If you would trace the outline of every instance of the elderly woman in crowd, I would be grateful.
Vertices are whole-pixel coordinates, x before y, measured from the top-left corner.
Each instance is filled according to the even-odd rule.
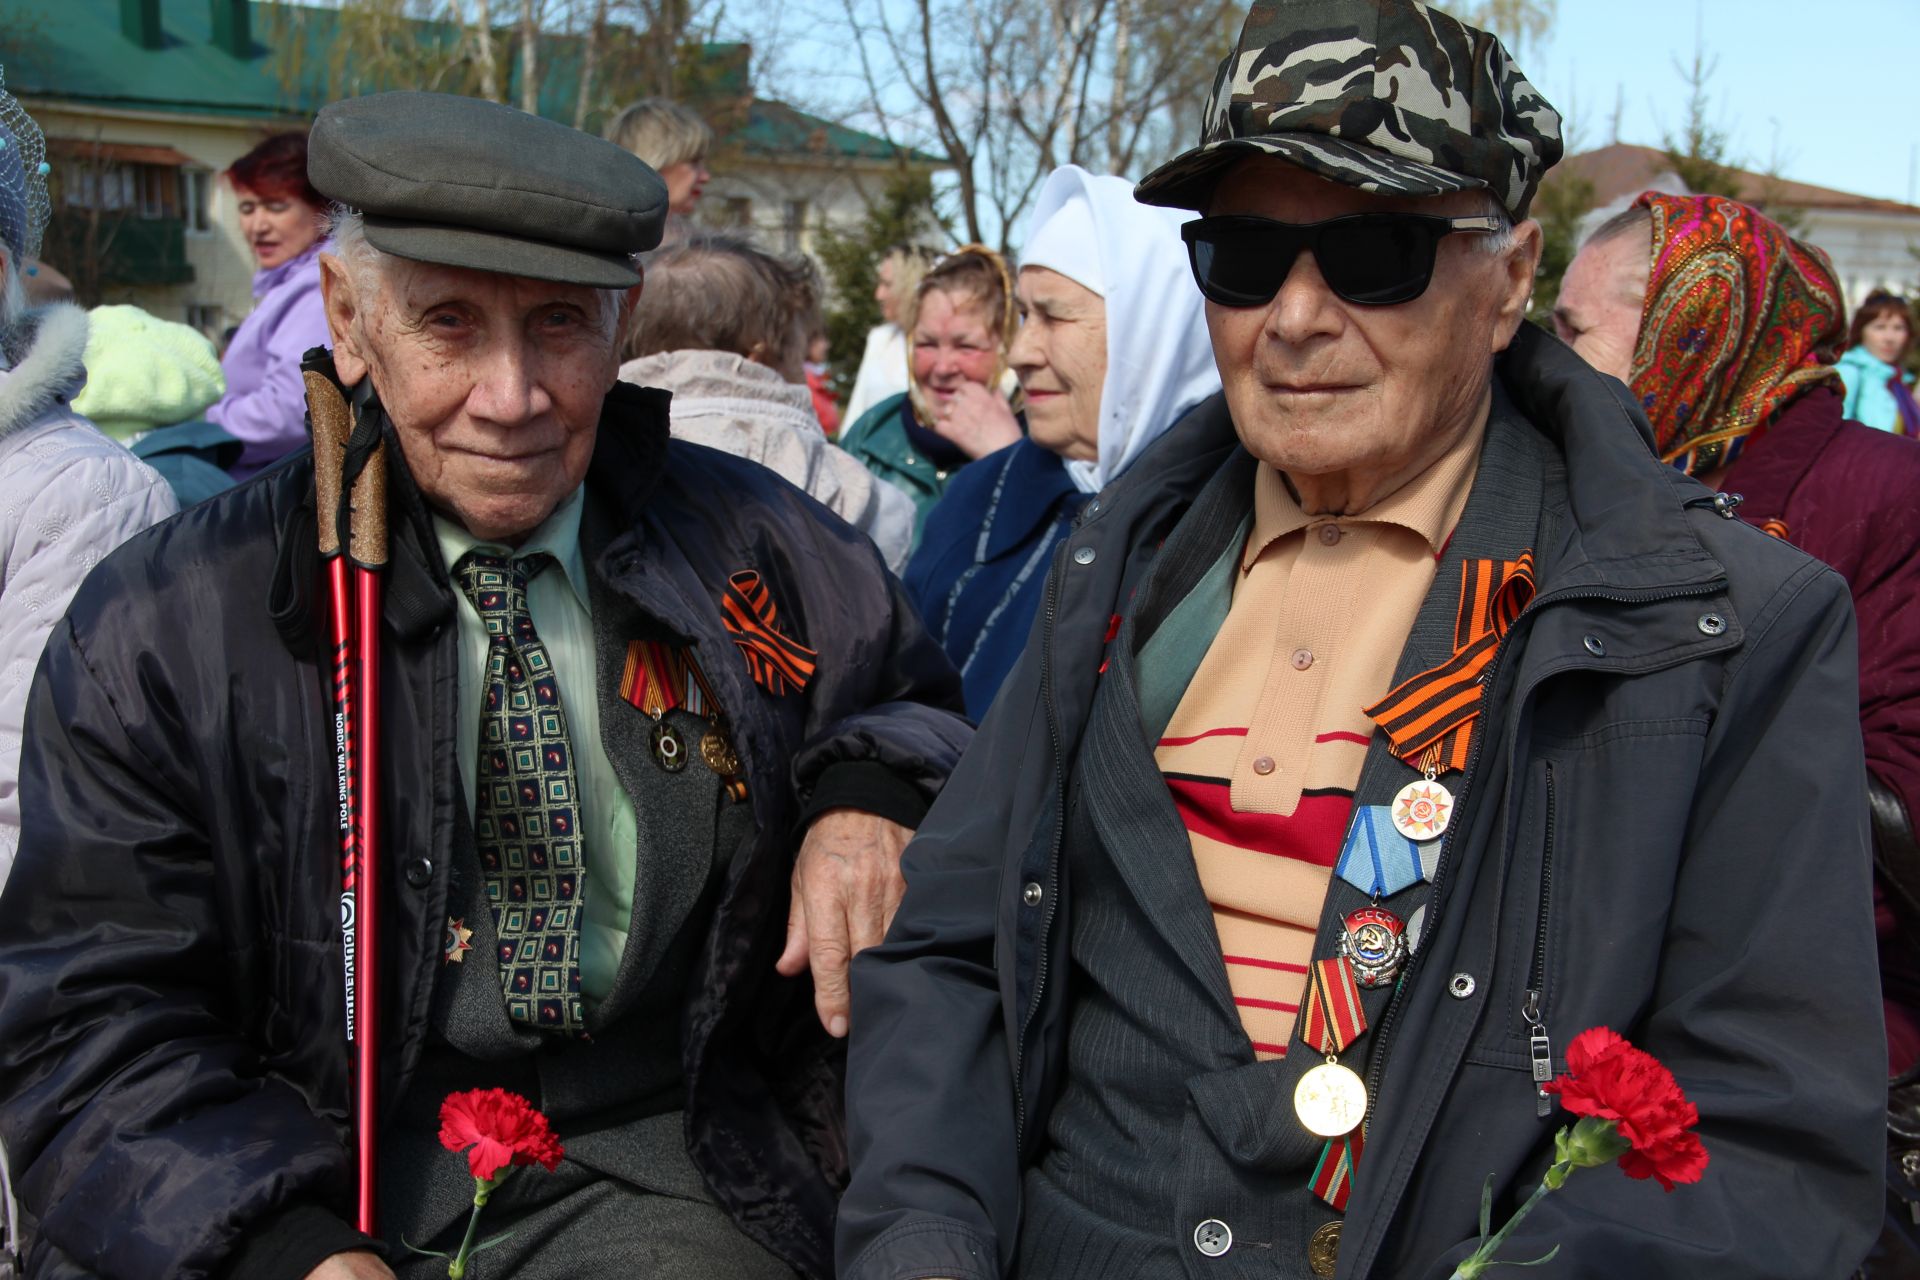
[[[879,264],[873,297],[881,308],[882,322],[869,331],[865,349],[841,420],[854,423],[880,401],[907,390],[908,354],[906,335],[901,322],[906,303],[912,298],[922,278],[938,256],[932,251],[916,245],[900,245],[889,252]]]
[[[872,538],[895,573],[904,565],[913,531],[914,509],[910,499],[825,439],[814,413],[803,367],[806,345],[818,307],[818,278],[805,260],[782,260],[730,235],[699,235],[654,257],[647,266],[645,306],[638,309],[620,379],[670,391],[672,436],[748,458],[777,472]]]
[[[1836,365],[1845,384],[1844,416],[1874,428],[1908,436],[1920,436],[1920,411],[1901,365],[1913,342],[1912,314],[1902,297],[1877,291],[1869,295],[1854,315],[1847,339],[1848,348]]]
[[[1177,213],[1137,203],[1128,182],[1067,166],[1050,175],[1038,198],[1016,284],[1022,324],[1007,354],[1025,398],[1029,435],[957,475],[931,515],[906,577],[909,594],[961,672],[969,714],[980,719],[1021,652],[1041,600],[1051,554],[1090,497],[1121,476],[1180,415],[1220,388],[1198,291],[1189,272]]]
[[[1601,370],[1625,380],[1648,415],[1661,458],[1725,494],[1724,509],[1834,566],[1848,581],[1859,628],[1859,690],[1877,871],[1875,893],[1895,1128],[1909,1134],[1896,1145],[1920,1150],[1920,1089],[1906,1083],[1920,1077],[1920,851],[1916,851],[1913,816],[1920,807],[1920,636],[1913,603],[1920,594],[1920,446],[1844,418],[1843,385],[1834,367],[1845,309],[1826,255],[1797,241],[1752,208],[1714,196],[1670,197],[1650,192],[1595,232],[1568,270],[1554,319],[1562,337]],[[1906,1201],[1920,1204],[1920,1189],[1896,1166],[1888,1220],[1904,1227],[1883,1237],[1871,1275],[1905,1275],[1920,1258]]]
[[[241,227],[258,266],[252,286],[257,305],[238,330],[223,359],[227,393],[207,411],[206,417],[243,442],[244,450],[232,474],[245,479],[306,443],[304,387],[299,366],[306,350],[329,343],[321,295],[318,256],[325,237],[325,201],[307,179],[307,134],[285,133],[270,137],[234,163],[226,175],[236,197]]]
[[[72,406],[89,375],[84,362],[89,330],[88,313],[68,303],[28,310],[21,265],[36,254],[49,211],[44,175],[33,172],[45,150],[38,130],[0,89],[0,144],[0,886],[13,865],[22,814],[17,770],[31,681],[48,638],[89,569],[129,536],[174,513],[177,502],[161,477],[101,433]]]
[[[908,391],[881,401],[842,433],[840,444],[880,478],[898,486],[912,498],[917,508],[916,536],[955,472],[970,462],[1006,447],[1023,436],[1021,423],[999,388],[1007,371],[1006,348],[1015,324],[1012,282],[1003,258],[983,245],[967,245],[941,260],[922,278],[911,299],[905,325],[911,344]]]
[[[693,110],[664,98],[644,98],[626,107],[608,124],[604,136],[651,166],[666,185],[668,206],[663,246],[674,244],[689,233],[688,221],[712,175],[705,165],[714,141],[713,129]]]

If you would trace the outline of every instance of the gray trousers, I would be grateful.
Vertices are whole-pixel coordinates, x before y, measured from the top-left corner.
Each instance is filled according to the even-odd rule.
[[[567,1160],[552,1175],[537,1167],[518,1170],[493,1194],[481,1217],[478,1240],[511,1231],[509,1239],[474,1257],[466,1273],[471,1280],[625,1280],[629,1277],[673,1277],[688,1280],[794,1280],[794,1273],[777,1258],[742,1233],[719,1207],[703,1201],[650,1192]],[[410,1253],[397,1244],[391,1264],[400,1280],[445,1280],[446,1260]],[[412,1240],[414,1245],[455,1253],[468,1221],[465,1216],[428,1241]]]

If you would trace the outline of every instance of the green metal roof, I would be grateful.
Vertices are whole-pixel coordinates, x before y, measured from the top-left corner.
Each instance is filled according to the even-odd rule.
[[[309,118],[333,96],[340,81],[331,62],[343,19],[338,9],[256,2],[251,4],[252,56],[237,59],[214,44],[209,0],[162,0],[160,49],[144,49],[121,32],[121,0],[5,0],[8,14],[0,35],[0,61],[7,89],[19,96],[74,101],[105,107],[189,115],[296,119]],[[885,161],[900,157],[920,167],[944,165],[942,158],[915,150],[901,151],[881,138],[825,120],[774,100],[751,98],[742,124],[722,135],[722,143],[759,157],[830,156],[849,160]],[[578,37],[547,35],[540,40],[540,114],[571,122],[576,98],[581,51]],[[737,44],[707,44],[702,79],[712,92],[738,99],[747,93],[747,47]],[[450,23],[414,21],[414,46],[450,44],[461,36]],[[516,42],[504,28],[498,46],[510,97],[517,101]],[[362,84],[358,91],[369,92],[394,85]]]

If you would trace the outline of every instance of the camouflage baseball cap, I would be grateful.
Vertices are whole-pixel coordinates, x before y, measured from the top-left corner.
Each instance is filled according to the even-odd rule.
[[[1221,64],[1204,116],[1200,145],[1153,171],[1135,189],[1143,203],[1204,211],[1214,185],[1230,166],[1248,154],[1269,153],[1336,182],[1386,194],[1425,195],[1488,188],[1515,219],[1524,217],[1542,176],[1562,155],[1561,118],[1517,68],[1497,38],[1414,0],[1254,0],[1236,47]]]

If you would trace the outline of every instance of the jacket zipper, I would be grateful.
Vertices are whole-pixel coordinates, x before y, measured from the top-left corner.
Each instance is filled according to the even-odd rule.
[[[1482,677],[1483,690],[1490,696],[1509,639],[1520,631],[1520,624],[1547,605],[1576,600],[1600,600],[1620,604],[1638,604],[1711,594],[1724,580],[1695,586],[1647,592],[1624,592],[1599,590],[1571,590],[1535,598],[1500,639]],[[1474,733],[1461,784],[1465,799],[1457,808],[1444,838],[1430,888],[1423,939],[1436,938],[1443,904],[1439,889],[1450,866],[1455,835],[1466,827],[1478,794],[1472,783],[1487,734]],[[1368,1099],[1377,1099],[1391,1034],[1406,994],[1432,948],[1424,946],[1415,953],[1395,989],[1378,1027],[1366,1078]]]
[[[1054,701],[1052,649],[1056,619],[1060,573],[1070,539],[1063,539],[1050,569],[1044,607],[1045,624],[1043,633],[1042,694],[1058,783],[1058,809],[1046,871],[1044,890],[1044,912],[1036,940],[1036,981],[1019,1028],[1014,1057],[1014,1084],[1016,1108],[1016,1153],[1024,1152],[1026,1113],[1023,1082],[1026,1037],[1035,1013],[1039,1008],[1048,973],[1048,951],[1046,943],[1057,908],[1058,864],[1063,843],[1067,798],[1067,779]]]
[[[1540,1118],[1550,1117],[1554,1102],[1543,1086],[1552,1078],[1552,1045],[1544,1020],[1544,980],[1551,891],[1555,825],[1555,791],[1553,765],[1550,760],[1545,762],[1545,812],[1546,828],[1541,858],[1541,879],[1534,952],[1521,1016],[1528,1026],[1532,1077],[1536,1088],[1536,1115]]]

